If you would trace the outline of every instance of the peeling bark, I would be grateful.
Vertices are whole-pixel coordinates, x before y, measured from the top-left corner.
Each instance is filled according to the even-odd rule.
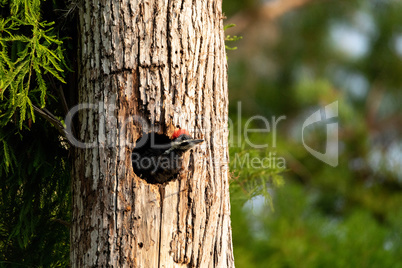
[[[84,149],[76,148],[73,172],[73,218],[71,234],[71,267],[109,266],[118,267],[234,267],[231,237],[228,173],[228,126],[228,98],[225,49],[221,5],[221,1],[169,1],[87,0],[80,9],[80,60],[79,102],[93,104],[89,109],[82,109],[78,114],[79,127],[77,139],[94,145]],[[184,169],[179,178],[164,185],[150,184],[135,175],[131,163],[131,152],[142,133],[152,131],[170,136],[177,127],[186,129],[196,138],[203,138],[205,142],[184,155]]]

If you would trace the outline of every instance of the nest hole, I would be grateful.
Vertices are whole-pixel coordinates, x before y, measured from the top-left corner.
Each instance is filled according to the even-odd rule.
[[[163,154],[163,152],[169,148],[171,140],[168,136],[163,134],[159,134],[155,132],[151,132],[149,133],[144,133],[140,138],[136,140],[136,145],[132,152],[132,165],[134,173],[139,177],[144,180],[148,183],[155,184],[162,184],[166,182],[170,181],[176,178],[178,174],[171,174],[168,176],[163,177],[166,172],[162,172],[161,169],[164,168],[159,156]]]

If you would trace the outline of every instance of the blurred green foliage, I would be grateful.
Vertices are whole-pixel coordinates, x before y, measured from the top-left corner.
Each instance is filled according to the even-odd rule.
[[[60,144],[58,132],[40,117],[39,122],[28,129],[20,130],[18,125],[9,124],[0,130],[3,144],[12,145],[8,150],[12,158],[7,167],[3,158],[4,154],[0,152],[1,159],[0,176],[0,267],[67,267],[69,262],[69,228],[71,204],[70,191],[70,165],[68,161],[68,150]]]
[[[401,123],[402,47],[402,2],[393,0],[306,1],[303,6],[287,10],[277,17],[266,16],[262,6],[282,1],[234,1],[224,1],[224,10],[230,23],[238,25],[228,30],[229,47],[238,46],[237,50],[228,52],[229,65],[230,117],[234,123],[230,133],[232,223],[236,267],[402,267],[402,160]],[[56,88],[62,86],[65,93],[70,89],[62,84],[67,71],[63,58],[64,48],[70,54],[76,49],[73,42],[67,42],[73,31],[61,10],[70,14],[66,1],[40,1],[23,1],[0,1],[1,81],[1,92],[0,114],[5,120],[0,131],[0,267],[68,267],[70,206],[68,149],[56,131],[40,118],[32,125],[33,115],[29,113],[30,103],[46,107],[55,114],[62,114]],[[303,121],[317,109],[335,101],[339,102],[339,165],[334,168],[313,157],[303,146],[301,139]],[[313,148],[322,148],[326,141],[325,127],[319,125],[308,130],[306,142]],[[26,21],[22,15],[12,22],[6,19],[12,14],[8,4],[14,5],[14,12],[26,10],[16,8],[25,5],[33,9],[26,14],[34,20]],[[24,61],[43,56],[36,47],[51,50],[49,62],[42,58],[37,66],[19,67]],[[260,129],[267,128],[263,120],[248,121],[255,115],[266,118],[270,124],[270,132],[244,134],[245,127]],[[13,92],[24,97],[7,116],[4,112],[16,97]],[[19,69],[25,72],[19,79],[3,78]],[[271,119],[286,116],[274,131]],[[54,26],[43,21],[59,21]],[[262,148],[255,148],[254,144],[267,144]],[[20,39],[18,32],[29,39]],[[235,36],[243,36],[243,40],[236,40]],[[238,100],[242,105],[239,113]]]
[[[286,171],[281,173],[285,183],[282,187],[270,189],[274,209],[270,208],[261,192],[251,195],[247,192],[236,190],[237,186],[231,188],[233,239],[236,267],[402,267],[402,141],[401,137],[402,119],[402,78],[401,74],[402,54],[402,15],[402,2],[398,1],[310,1],[300,7],[291,9],[274,19],[264,16],[263,8],[276,1],[270,1],[251,4],[247,1],[223,2],[230,22],[238,25],[247,24],[246,28],[229,33],[243,36],[243,40],[235,42],[238,50],[228,52],[229,67],[230,117],[238,116],[237,100],[242,102],[242,123],[255,114],[268,118],[286,116],[285,120],[278,124],[276,146],[259,151],[262,156],[272,152],[286,159]],[[302,146],[302,125],[309,115],[334,101],[338,101],[339,149],[339,163],[337,167],[332,167],[315,158]],[[306,144],[322,152],[326,141],[325,124],[316,124],[313,128],[305,129]],[[237,172],[239,181],[247,181],[255,175],[267,178],[265,174],[245,169],[237,170],[232,164],[233,172]],[[231,162],[239,153],[244,154],[249,148],[231,147]],[[266,133],[261,133],[257,140],[266,138]],[[235,10],[231,6],[233,2],[239,8]]]
[[[320,203],[319,189],[312,189],[308,190],[290,181],[286,186],[276,190],[274,200],[275,212],[271,212],[266,206],[255,210],[253,214],[237,205],[232,207],[232,218],[233,223],[235,258],[237,267],[374,267],[401,267],[401,253],[400,219],[394,219],[385,225],[379,222],[369,210],[356,207],[344,215],[337,216],[322,210]]]
[[[258,132],[248,132],[247,134],[243,133],[248,130],[256,129],[260,130],[265,129],[265,125],[260,127],[255,120],[242,121],[239,117],[239,120],[233,120],[236,122],[230,132],[229,142],[230,146],[230,163],[231,175],[230,180],[231,200],[243,203],[259,196],[264,196],[264,204],[273,209],[273,205],[269,189],[282,186],[284,182],[281,173],[286,171],[286,160],[271,149],[270,145],[273,140],[272,134],[262,135]],[[257,146],[262,148],[254,148]]]

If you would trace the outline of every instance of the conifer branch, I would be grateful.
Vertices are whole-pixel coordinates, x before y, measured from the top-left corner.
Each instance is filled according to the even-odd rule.
[[[32,104],[33,107],[36,113],[37,113],[53,125],[62,135],[62,136],[66,137],[66,131],[61,121],[45,108],[40,108]]]

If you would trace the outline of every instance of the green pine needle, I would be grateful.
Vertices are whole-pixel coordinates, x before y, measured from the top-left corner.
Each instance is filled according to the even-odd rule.
[[[19,113],[18,125],[22,130],[23,122],[29,118],[34,119],[33,100],[40,100],[39,106],[43,108],[46,104],[47,90],[47,84],[43,76],[45,74],[49,74],[61,82],[66,83],[63,76],[64,70],[66,63],[63,56],[62,41],[57,39],[53,28],[54,22],[40,21],[40,1],[34,0],[17,0],[10,2],[11,13],[11,17],[7,19],[0,18],[0,107],[9,107],[6,112],[7,116],[0,117],[0,125],[4,125],[13,118],[15,113]],[[27,28],[32,28],[31,34],[26,36],[17,34],[22,27]]]

